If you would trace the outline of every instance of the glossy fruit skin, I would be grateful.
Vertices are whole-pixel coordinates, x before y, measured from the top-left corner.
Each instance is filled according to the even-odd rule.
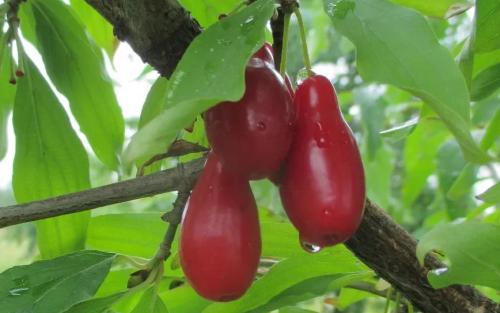
[[[249,179],[259,179],[271,176],[278,171],[289,150],[292,140],[295,117],[292,99],[282,79],[269,63],[265,62],[258,58],[252,58],[247,66],[245,74],[246,90],[242,99],[237,102],[223,102],[205,112],[204,116],[207,135],[209,141],[215,153],[220,157],[221,161],[226,168]]]
[[[263,61],[268,63],[272,65],[272,66],[276,68],[276,66],[274,60],[274,54],[272,45],[270,43],[266,42],[253,56],[253,57],[262,59]],[[289,76],[285,72],[285,77],[284,81],[286,86],[292,97],[293,98],[295,92]]]
[[[280,195],[287,214],[291,221],[298,230],[302,242],[322,247],[344,242],[354,234],[362,218],[365,201],[365,184],[363,167],[359,151],[354,136],[342,116],[333,87],[328,79],[322,76],[316,75],[305,80],[297,89],[294,101],[297,112],[297,120],[295,137],[287,161],[280,187]]]
[[[236,299],[242,296],[252,283],[258,267],[261,250],[261,243],[257,209],[253,195],[247,181],[225,170],[214,153],[210,153],[204,170],[197,182],[188,203],[181,228],[180,243],[180,262],[188,281],[201,296],[214,301],[228,301]]]

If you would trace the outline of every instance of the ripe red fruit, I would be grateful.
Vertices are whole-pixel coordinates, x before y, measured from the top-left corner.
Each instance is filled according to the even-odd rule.
[[[282,162],[286,156],[292,140],[293,130],[295,120],[292,99],[282,79],[276,71],[267,63],[258,58],[252,58],[247,66],[245,75],[246,85],[246,90],[242,99],[237,102],[223,102],[212,108],[204,114],[207,137],[215,153],[219,156],[222,163],[227,169],[249,179],[259,179],[271,176],[278,171]]]
[[[253,57],[258,58],[264,61],[273,65],[274,67],[274,58],[272,45],[267,42],[265,42],[263,46],[253,55]]]
[[[256,205],[248,181],[224,169],[214,153],[210,153],[205,168],[196,185],[188,202],[186,214],[183,221],[180,239],[180,262],[186,276],[191,285],[201,296],[214,301],[228,301],[236,299],[242,296],[252,283],[258,267],[261,250],[260,232]]]
[[[343,242],[354,234],[362,218],[365,200],[365,186],[363,166],[355,139],[349,127],[342,116],[333,87],[328,79],[322,76],[313,76],[304,81],[297,89],[294,101],[297,111],[297,120],[295,136],[290,150],[280,188],[281,198],[286,212],[294,226],[298,229],[302,243],[306,245],[328,246]]]

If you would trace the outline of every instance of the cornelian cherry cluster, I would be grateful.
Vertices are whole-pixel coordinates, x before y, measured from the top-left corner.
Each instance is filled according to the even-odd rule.
[[[188,281],[201,296],[216,301],[229,301],[241,297],[250,286],[258,268],[261,251],[261,242],[257,207],[248,180],[269,178],[279,187],[282,203],[289,218],[298,231],[301,243],[306,249],[313,250],[343,242],[354,234],[362,217],[365,199],[365,188],[363,166],[353,134],[341,115],[334,88],[326,77],[315,75],[308,78],[299,85],[295,94],[289,81],[284,81],[275,69],[271,46],[266,44],[250,59],[245,72],[246,92],[239,102],[223,102],[204,113],[206,132],[212,148],[204,170],[191,195],[181,229],[180,250],[180,261]]]

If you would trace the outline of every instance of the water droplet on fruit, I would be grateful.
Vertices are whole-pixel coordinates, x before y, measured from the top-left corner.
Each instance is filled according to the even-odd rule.
[[[301,241],[301,245],[304,250],[309,253],[317,253],[321,251],[322,249],[322,247],[309,243],[305,241]]]
[[[259,121],[257,124],[257,128],[262,131],[266,130],[266,125],[263,121]]]
[[[323,214],[326,216],[329,216],[333,214],[332,210],[330,208],[326,208],[323,210]]]
[[[317,139],[317,143],[318,147],[322,148],[326,146],[326,139],[323,137],[321,137]]]
[[[208,187],[209,191],[212,191],[213,189],[213,185],[209,185]]]

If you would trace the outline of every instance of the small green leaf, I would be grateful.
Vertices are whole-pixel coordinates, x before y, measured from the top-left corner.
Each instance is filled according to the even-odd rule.
[[[392,2],[415,9],[426,15],[434,17],[442,18],[446,17],[451,10],[456,10],[460,8],[465,9],[469,8],[470,6],[467,1],[453,0],[435,0],[431,1],[413,0],[391,0]]]
[[[0,274],[0,303],[2,303],[2,311],[12,313],[37,312],[44,312],[57,313],[64,312],[74,305],[91,298],[95,293],[107,274],[115,257],[113,254],[86,250],[49,260],[36,262],[30,265],[14,267]]]
[[[98,158],[111,169],[117,169],[119,162],[118,157],[121,153],[124,136],[124,121],[114,93],[113,86],[105,71],[102,54],[84,32],[84,27],[74,15],[72,10],[61,1],[53,0],[34,0],[26,4],[31,6],[36,24],[36,32],[38,47],[43,58],[48,74],[55,85],[69,100],[71,110]]]
[[[500,290],[500,226],[491,224],[475,222],[464,222],[466,223],[448,224],[444,224],[438,226],[422,237],[417,247],[417,255],[420,262],[422,263],[426,254],[432,250],[438,250],[446,255],[451,264],[448,268],[438,269],[429,273],[428,278],[433,287],[438,288],[442,288],[454,284],[467,284],[487,286]]]
[[[474,79],[472,85],[471,96],[472,100],[477,101],[485,98],[489,96],[495,92],[500,86],[500,64],[496,64],[496,65],[486,69],[477,75]]]
[[[13,190],[18,203],[28,202],[86,189],[90,187],[88,158],[85,149],[73,129],[65,112],[47,83],[29,59],[25,63],[25,77],[19,80],[13,114],[13,123],[16,136],[16,149],[14,161],[13,182]],[[44,220],[36,223],[38,244],[42,257],[50,258],[84,248],[87,225],[90,212],[83,212]]]
[[[144,292],[139,302],[131,313],[168,313],[167,309],[161,298],[158,296],[157,291],[155,286],[152,286]]]
[[[500,49],[500,35],[499,31],[500,27],[500,2],[497,0],[481,0],[476,2],[476,27],[475,50],[478,53],[487,52]]]
[[[117,301],[127,293],[125,292],[121,292],[119,293],[113,294],[109,296],[101,298],[97,298],[85,301],[77,304],[69,309],[64,313],[107,313],[107,310]]]
[[[488,203],[496,204],[500,204],[500,183],[497,183],[486,191],[478,196],[478,198]]]
[[[373,297],[377,297],[373,294],[368,292],[357,290],[349,288],[342,288],[340,294],[338,298],[337,304],[340,309],[344,310],[351,305],[367,298]]]
[[[102,16],[87,3],[85,1],[77,0],[71,0],[70,4],[76,14],[85,25],[86,30],[95,42],[98,45],[106,51],[111,59],[118,45],[118,39],[115,38],[112,25]]]
[[[333,288],[338,288],[347,283],[364,278],[368,275],[373,275],[343,246],[338,246],[316,255],[303,255],[284,260],[273,266],[265,276],[254,282],[252,286],[243,297],[238,300],[228,303],[214,303],[206,308],[202,313],[220,313],[265,312],[311,298],[327,292]],[[315,289],[311,279],[327,280],[320,284],[323,288]],[[300,284],[306,282],[304,286]]]
[[[151,87],[149,92],[143,105],[142,111],[140,116],[139,125],[139,130],[156,117],[164,110],[167,98],[168,80],[160,76]]]
[[[418,123],[418,118],[414,118],[403,123],[386,130],[380,131],[380,134],[383,138],[392,142],[396,142],[405,138],[414,130]]]
[[[251,55],[263,44],[265,35],[265,28],[269,19],[273,13],[275,6],[273,1],[260,0],[253,3],[242,10],[214,24],[194,39],[183,56],[171,78],[168,86],[166,110],[135,134],[125,152],[125,161],[130,162],[135,160],[152,156],[165,150],[175,137],[179,130],[191,124],[199,114],[221,101],[235,101],[241,98],[244,92],[244,69]]]
[[[352,41],[356,47],[357,55],[357,69],[365,81],[391,84],[408,91],[426,101],[429,105],[439,116],[457,139],[466,158],[471,161],[481,163],[491,160],[477,145],[469,132],[470,125],[469,108],[469,93],[463,76],[448,50],[440,44],[425,18],[415,11],[391,3],[385,0],[324,0],[325,10],[330,17],[336,29]],[[354,8],[343,17],[336,14],[336,7],[344,2],[354,3]]]

